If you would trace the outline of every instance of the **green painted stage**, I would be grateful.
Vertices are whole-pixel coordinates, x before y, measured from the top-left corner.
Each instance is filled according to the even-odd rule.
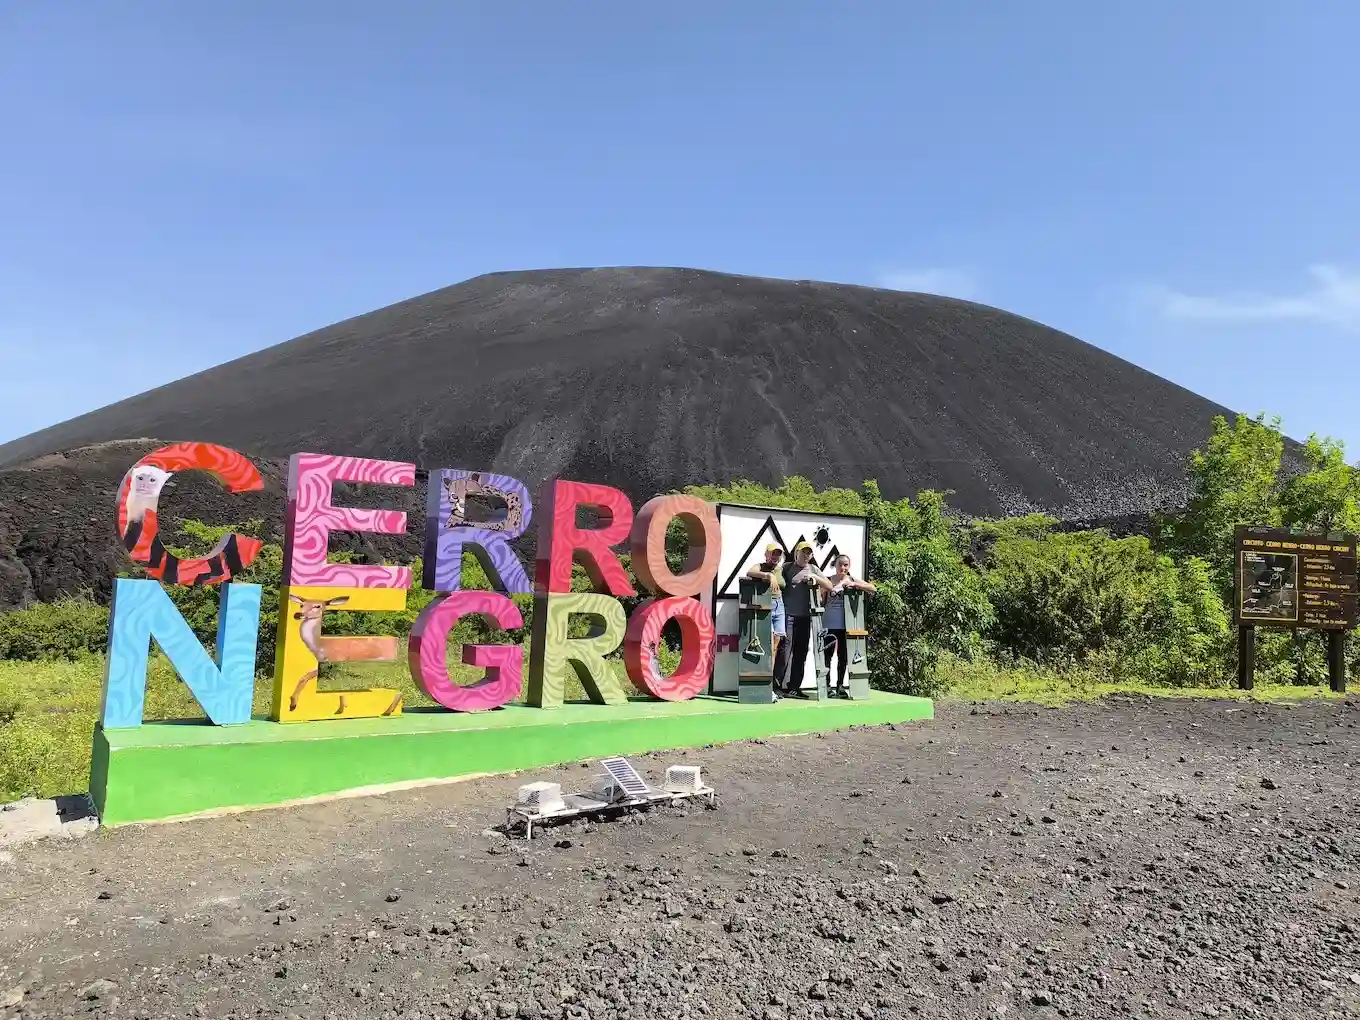
[[[498,711],[468,714],[415,709],[395,718],[281,724],[261,719],[241,726],[219,727],[200,722],[161,722],[95,733],[91,791],[103,825],[169,820],[211,812],[260,808],[349,793],[526,769],[615,755],[700,746],[746,739],[934,718],[931,700],[874,692],[866,701],[803,701],[787,699],[771,705],[745,705],[724,697],[701,697],[679,703],[637,698],[617,707],[575,702],[549,711],[512,704]]]

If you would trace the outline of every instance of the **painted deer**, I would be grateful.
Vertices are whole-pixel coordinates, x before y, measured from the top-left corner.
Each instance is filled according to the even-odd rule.
[[[304,674],[299,680],[290,698],[290,711],[296,711],[301,694],[308,684],[318,678],[320,664],[329,661],[329,640],[322,636],[321,629],[325,610],[345,604],[349,596],[337,596],[324,600],[306,600],[290,592],[288,598],[300,608],[292,614],[295,620],[301,621],[299,631],[303,644],[316,658],[318,666]],[[388,716],[401,705],[402,696],[398,693],[392,704],[383,714]],[[344,714],[346,705],[346,697],[340,694],[336,715]]]

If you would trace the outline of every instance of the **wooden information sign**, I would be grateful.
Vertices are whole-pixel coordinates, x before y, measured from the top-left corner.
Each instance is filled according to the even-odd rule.
[[[1329,668],[1332,690],[1345,690],[1345,636],[1360,620],[1360,586],[1357,582],[1357,537],[1339,534],[1317,535],[1295,534],[1286,530],[1263,527],[1239,527],[1235,534],[1235,575],[1234,620],[1239,630],[1239,686],[1247,690],[1253,686],[1255,630],[1257,626],[1328,631],[1329,639]]]

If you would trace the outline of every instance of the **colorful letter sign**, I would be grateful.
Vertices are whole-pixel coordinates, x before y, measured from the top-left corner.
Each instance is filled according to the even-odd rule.
[[[180,443],[151,452],[131,468],[121,483],[118,496],[118,531],[131,558],[145,569],[147,576],[173,584],[214,584],[227,580],[251,564],[263,545],[258,539],[235,534],[226,535],[206,557],[181,560],[164,548],[158,525],[159,497],[175,472],[202,470],[214,475],[231,493],[260,490],[264,485],[256,467],[240,453],[220,446],[204,443]]]
[[[510,542],[524,534],[532,521],[532,503],[527,490],[519,481],[508,476],[446,469],[430,473],[427,500],[422,586],[430,591],[453,592],[460,590],[463,552],[468,548],[476,555],[491,582],[504,592],[529,594],[534,589]],[[468,496],[479,496],[496,500],[505,506],[498,520],[474,521],[469,515]]]
[[[632,529],[630,548],[633,568],[642,584],[653,592],[678,596],[697,596],[717,573],[721,551],[719,523],[713,508],[697,497],[674,494],[654,497],[641,510]],[[672,574],[666,559],[666,535],[670,522],[677,518],[684,524],[689,550],[680,574]]]
[[[322,622],[327,611],[402,611],[406,605],[406,591],[394,588],[285,585],[280,591],[276,665],[271,716],[279,722],[400,715],[403,701],[399,690],[382,688],[323,693],[317,689],[321,662],[376,662],[397,661],[399,654],[399,638],[387,636],[323,636]]]
[[[636,687],[659,699],[671,701],[687,700],[702,692],[707,684],[713,666],[715,631],[711,614],[702,604],[691,598],[669,597],[644,601],[634,612],[628,622],[625,650],[625,663],[630,678]],[[675,673],[668,678],[661,671],[658,656],[662,627],[672,618],[679,624],[681,632],[682,660]]]
[[[284,559],[284,582],[289,585],[409,589],[411,582],[410,567],[364,566],[328,562],[328,541],[331,530],[401,535],[406,529],[406,514],[402,511],[337,507],[331,502],[334,481],[401,486],[414,486],[416,468],[413,464],[299,452],[289,460],[288,515]]]
[[[626,617],[619,600],[597,593],[552,593],[538,596],[535,601],[531,665],[527,703],[537,708],[553,708],[563,704],[567,680],[574,674],[591,700],[600,704],[617,704],[626,701],[626,695],[605,658],[619,647],[625,637]],[[568,626],[575,615],[591,618],[591,631],[582,638],[571,638]]]
[[[713,508],[696,497],[678,494],[655,497],[645,505],[635,521],[630,540],[633,567],[645,587],[663,597],[645,601],[635,609],[626,630],[625,665],[633,685],[660,699],[677,701],[692,698],[704,689],[713,668],[715,629],[709,609],[689,596],[698,594],[716,576],[721,552],[720,529]],[[674,618],[681,631],[682,662],[670,678],[662,673],[658,656],[664,624]],[[684,523],[690,551],[679,575],[672,573],[666,558],[666,535],[671,521],[678,518]]]
[[[571,592],[573,558],[578,555],[596,590],[619,598],[636,595],[621,564],[611,548],[627,539],[633,522],[632,508],[625,494],[608,486],[558,480],[548,483],[540,503],[547,527],[547,532],[540,531],[536,566],[535,589],[536,594]],[[590,508],[598,514],[602,522],[600,528],[584,529],[577,526],[577,514],[580,507]]]
[[[259,585],[232,583],[220,588],[216,662],[209,655],[159,582],[151,580],[116,578],[109,621],[109,637],[102,696],[101,725],[108,730],[142,725],[150,642],[153,637],[212,723],[224,726],[250,721],[261,597]]]
[[[516,629],[523,626],[523,617],[513,602],[499,593],[471,590],[441,595],[423,609],[412,628],[408,643],[408,660],[412,675],[430,698],[450,710],[471,712],[497,708],[514,700],[520,695],[523,672],[523,650],[517,645],[468,645],[463,650],[463,664],[483,667],[486,671],[482,680],[468,687],[457,685],[449,675],[447,664],[447,639],[454,625],[464,616],[480,615],[503,629]]]
[[[422,581],[436,596],[419,614],[405,642],[393,635],[338,635],[333,613],[403,611],[412,579],[410,566],[332,563],[328,551],[331,531],[402,535],[408,524],[404,511],[336,506],[335,482],[411,487],[417,468],[405,462],[299,453],[289,458],[283,556],[270,706],[273,721],[295,723],[397,716],[404,710],[399,688],[331,689],[337,680],[323,676],[328,664],[405,661],[416,684],[438,707],[455,712],[491,712],[518,700],[537,708],[560,707],[576,683],[598,705],[626,701],[625,671],[634,688],[658,700],[679,701],[696,697],[707,688],[716,655],[712,612],[695,597],[714,581],[721,556],[720,528],[712,505],[680,493],[656,496],[635,515],[627,495],[610,486],[563,480],[547,482],[538,501],[540,523],[532,583],[513,547],[533,524],[534,504],[525,485],[510,475],[445,467],[429,472]],[[208,470],[233,492],[262,489],[262,476],[245,456],[213,444],[181,443],[156,450],[134,464],[119,487],[118,528],[126,549],[151,578],[115,582],[101,723],[106,728],[138,726],[142,720],[148,658],[153,638],[215,724],[245,723],[251,719],[261,590],[233,579],[256,559],[263,545],[257,538],[230,534],[206,558],[178,559],[163,546],[157,524],[158,499],[175,471]],[[525,625],[520,609],[509,595],[534,594],[532,642],[528,656],[517,639],[463,646],[460,663],[485,671],[479,679],[463,685],[450,670],[448,640],[461,618],[478,615],[502,630],[517,631]],[[223,584],[214,661],[160,584]],[[476,554],[497,592],[463,589],[463,552]],[[626,543],[639,584],[652,595],[627,616],[620,600],[638,594],[617,550]],[[668,677],[662,668],[667,624],[679,629],[679,665]],[[667,559],[667,535],[682,526],[689,549],[681,565]],[[572,591],[574,564],[582,564],[594,591]]]

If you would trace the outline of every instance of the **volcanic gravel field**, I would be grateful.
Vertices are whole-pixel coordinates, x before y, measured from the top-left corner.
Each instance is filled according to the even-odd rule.
[[[1072,709],[943,705],[935,722],[748,743],[637,759],[652,779],[677,760],[702,764],[721,795],[718,809],[669,810],[549,833],[530,844],[492,832],[519,782],[552,776],[570,789],[589,781],[585,766],[178,825],[112,831],[80,842],[30,845],[0,859],[0,1015],[37,1018],[102,1013],[123,1017],[491,1018],[870,1017],[1345,1017],[1360,1012],[1357,795],[1355,781],[1357,702],[1296,705],[1120,699]]]

